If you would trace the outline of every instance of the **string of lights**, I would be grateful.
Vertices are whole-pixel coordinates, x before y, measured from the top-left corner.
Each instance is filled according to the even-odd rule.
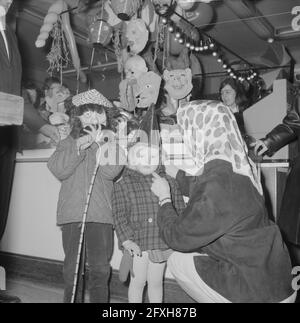
[[[173,34],[175,33],[174,40],[187,47],[193,52],[200,53],[210,53],[217,61],[222,67],[227,74],[232,78],[237,79],[241,82],[254,80],[258,75],[258,73],[252,64],[231,50],[197,27],[180,14],[176,12],[173,13],[182,19],[181,20],[190,25],[193,29],[198,31],[201,36],[199,40],[196,39],[187,34],[180,26],[168,17],[162,17],[162,23],[168,26],[168,31]],[[244,63],[249,66],[249,70],[243,70],[243,72],[237,71],[228,63],[224,56],[222,49],[230,53]]]

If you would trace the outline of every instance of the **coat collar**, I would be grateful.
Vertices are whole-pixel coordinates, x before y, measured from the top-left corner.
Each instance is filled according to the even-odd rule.
[[[128,176],[132,177],[148,179],[152,179],[152,174],[148,175],[144,175],[135,170],[131,169],[127,167],[125,167],[122,178],[123,177]],[[159,166],[156,172],[161,176],[165,176],[164,170],[162,166]]]

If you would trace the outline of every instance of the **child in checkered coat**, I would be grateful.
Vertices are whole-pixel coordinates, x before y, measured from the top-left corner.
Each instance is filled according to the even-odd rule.
[[[150,146],[144,143],[138,143],[129,149],[128,154],[128,164],[123,173],[121,179],[114,184],[112,203],[113,216],[115,228],[119,241],[123,248],[133,256],[133,274],[131,278],[128,293],[129,303],[141,303],[144,289],[146,282],[148,286],[148,298],[151,303],[161,303],[163,298],[163,279],[166,262],[172,251],[164,242],[160,237],[159,231],[156,219],[160,201],[151,191],[151,186],[155,172],[166,178],[170,184],[171,188],[173,205],[180,215],[185,206],[182,195],[175,180],[168,176],[162,173],[162,169],[159,165],[159,148],[156,146]]]

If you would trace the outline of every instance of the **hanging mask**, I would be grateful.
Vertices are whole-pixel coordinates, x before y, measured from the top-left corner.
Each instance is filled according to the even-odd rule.
[[[193,88],[192,81],[192,73],[190,68],[183,70],[174,70],[170,71],[166,70],[164,72],[163,77],[165,81],[165,88],[171,97],[175,99],[180,100],[184,98],[189,95]]]
[[[149,36],[149,32],[144,21],[141,19],[134,19],[128,23],[126,30],[126,36],[128,45],[130,48],[131,53],[136,54],[137,54],[143,51],[147,44]]]
[[[140,56],[136,55],[132,57],[131,57],[126,61],[124,69],[125,71],[126,79],[138,79],[142,74],[147,72],[148,70],[145,60]]]
[[[156,104],[158,98],[161,81],[161,77],[155,73],[153,72],[148,72],[143,74],[142,74],[138,80],[137,81],[137,87],[134,91],[135,97],[137,101],[137,107],[142,108],[146,108],[150,106],[152,104]]]
[[[137,12],[143,2],[140,0],[111,0],[111,7],[115,14],[117,15],[119,19],[126,21],[130,20]]]
[[[134,88],[136,88],[137,84],[137,80],[135,79],[125,79],[120,82],[119,87],[120,98],[121,106],[124,109],[131,112],[136,108],[136,100],[134,94]]]
[[[172,0],[153,0],[153,4],[156,12],[157,14],[164,17],[168,17],[172,15],[177,5],[176,1]]]

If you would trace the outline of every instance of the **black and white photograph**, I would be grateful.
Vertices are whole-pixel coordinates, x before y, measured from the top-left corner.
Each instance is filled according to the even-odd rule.
[[[201,303],[300,303],[300,0],[0,0],[0,303],[36,304],[88,303],[97,305],[89,314],[94,319],[198,319],[203,316]]]

